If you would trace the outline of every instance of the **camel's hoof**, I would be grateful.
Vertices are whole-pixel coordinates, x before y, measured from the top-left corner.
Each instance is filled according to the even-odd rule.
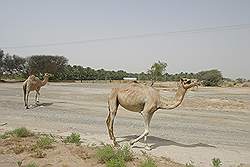
[[[133,141],[135,140],[132,140],[129,142],[130,146],[133,146],[135,142]]]
[[[29,107],[27,106],[25,106],[25,109],[29,109]]]
[[[114,145],[114,147],[120,147],[120,146],[115,140]]]
[[[151,147],[147,145],[145,146],[145,150],[150,151],[151,149]]]

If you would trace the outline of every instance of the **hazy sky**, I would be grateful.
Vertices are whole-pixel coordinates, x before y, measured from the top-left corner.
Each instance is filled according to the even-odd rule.
[[[160,33],[221,26],[243,24],[250,24],[250,0],[147,0],[98,0],[90,0],[88,1],[80,0],[0,0],[0,48],[28,45],[35,45],[76,41],[81,41],[101,38],[105,38],[153,33]],[[68,58],[70,64],[75,64],[97,68],[102,68],[110,70],[116,70],[121,69],[131,72],[139,72],[146,71],[152,63],[159,60],[168,62],[168,73],[187,72],[196,72],[215,68],[221,70],[224,76],[233,78],[244,77],[250,79],[250,25],[248,28],[231,30],[214,31],[195,33],[181,33],[143,38],[136,38],[67,45],[49,46],[45,47],[7,48],[3,51],[25,57],[40,54],[61,55]]]

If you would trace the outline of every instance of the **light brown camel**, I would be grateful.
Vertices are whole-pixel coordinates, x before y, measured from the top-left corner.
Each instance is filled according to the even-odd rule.
[[[26,109],[30,108],[28,106],[28,101],[29,93],[32,91],[36,91],[35,99],[36,103],[39,103],[39,98],[40,92],[39,92],[42,86],[46,85],[50,76],[50,74],[46,73],[45,72],[44,78],[45,79],[41,80],[37,77],[36,77],[33,75],[29,76],[27,80],[24,81],[23,85],[24,99],[25,107]]]
[[[181,79],[178,83],[178,88],[176,93],[174,99],[170,101],[160,95],[159,91],[152,87],[142,84],[134,82],[124,87],[118,88],[113,88],[110,95],[108,99],[108,105],[109,113],[106,121],[109,135],[110,139],[113,140],[114,146],[119,146],[114,135],[113,130],[114,119],[116,115],[119,104],[126,109],[133,112],[139,112],[142,116],[144,120],[145,129],[143,133],[138,137],[130,142],[130,146],[137,142],[144,137],[145,149],[150,149],[147,143],[147,137],[149,133],[149,127],[151,119],[155,111],[159,109],[169,109],[167,110],[173,109],[179,106],[183,100],[185,94],[188,89],[201,84],[197,82],[193,82],[189,79]]]

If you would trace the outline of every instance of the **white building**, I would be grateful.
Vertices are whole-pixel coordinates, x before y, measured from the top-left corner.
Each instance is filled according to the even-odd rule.
[[[136,78],[124,77],[123,80],[125,80],[134,81],[138,79]]]

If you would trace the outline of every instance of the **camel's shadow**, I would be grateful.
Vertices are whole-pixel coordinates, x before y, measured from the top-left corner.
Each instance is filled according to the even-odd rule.
[[[37,104],[32,104],[29,108],[29,109],[33,109],[39,107],[43,107],[52,105],[54,103],[35,103]]]
[[[168,146],[172,145],[180,147],[191,147],[189,148],[196,147],[210,147],[217,148],[214,146],[202,143],[192,144],[184,144],[169,140],[153,136],[148,136],[147,138],[147,142],[151,145],[151,149],[155,149],[161,146]],[[130,135],[126,136],[121,136],[117,138],[121,139],[123,139],[117,142],[119,143],[129,141],[134,139],[138,137],[137,135]],[[135,146],[132,148],[145,148],[143,147]],[[140,142],[143,142],[143,139],[141,139]]]

